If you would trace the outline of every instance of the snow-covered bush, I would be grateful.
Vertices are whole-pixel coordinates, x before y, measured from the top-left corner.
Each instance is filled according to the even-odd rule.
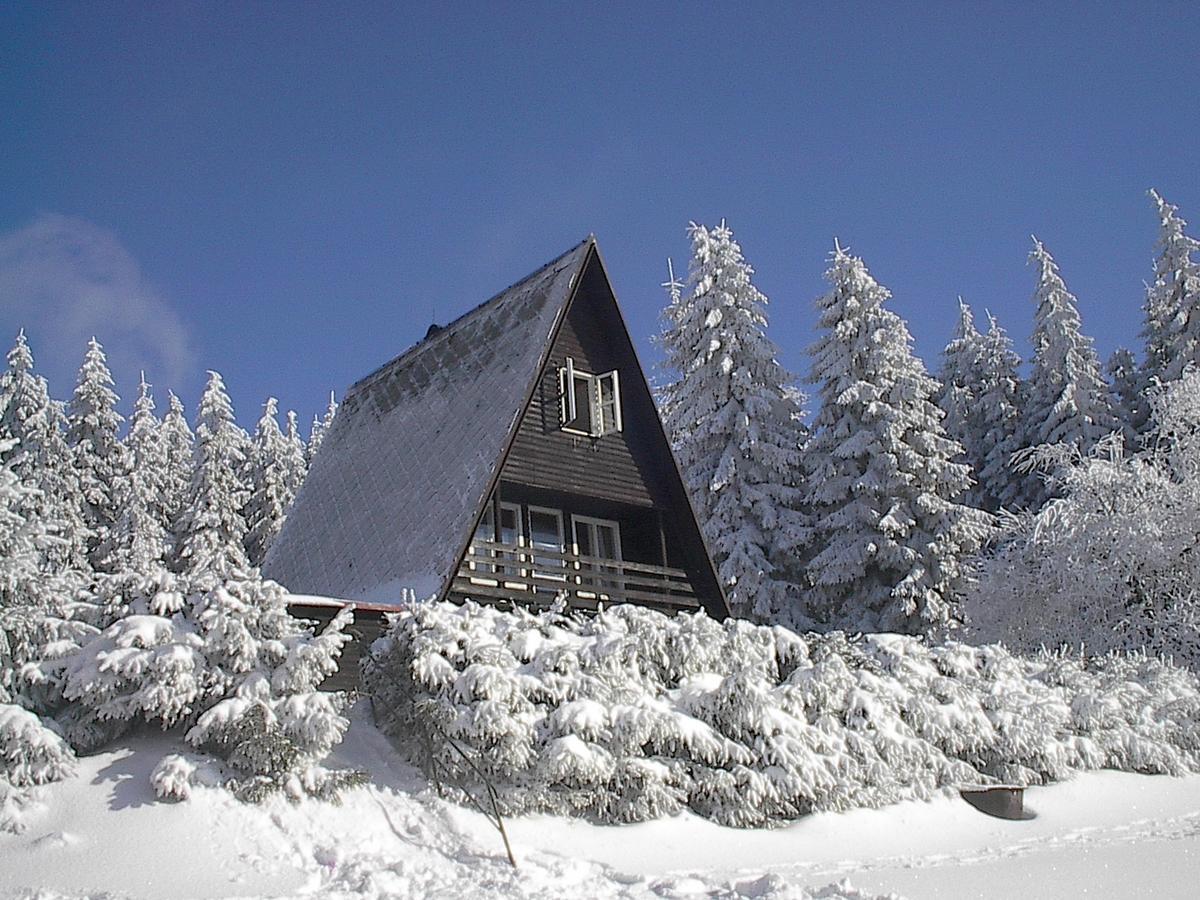
[[[192,781],[197,770],[197,763],[181,754],[169,754],[160,761],[152,772],[150,780],[157,796],[161,799],[185,800],[190,797]]]
[[[40,785],[63,779],[74,773],[75,757],[65,740],[55,731],[48,727],[34,714],[13,704],[0,704],[0,777],[17,786]]]
[[[1200,769],[1200,685],[1192,674],[1147,656],[1086,658],[1044,653],[1023,659],[998,646],[928,645],[915,638],[883,634],[851,640],[840,634],[799,636],[785,629],[732,620],[720,624],[700,613],[669,618],[642,607],[616,606],[592,618],[567,618],[555,612],[506,612],[471,604],[421,604],[404,610],[363,667],[378,722],[405,753],[450,790],[480,789],[476,767],[495,785],[505,810],[585,814],[608,823],[642,820],[688,808],[725,825],[754,826],[789,820],[817,810],[872,806],[931,795],[953,785],[991,781],[1038,783],[1097,767],[1176,773]]]
[[[193,746],[214,750],[237,774],[231,784],[240,796],[262,795],[243,788],[243,775],[266,780],[274,787],[326,796],[348,781],[344,775],[322,771],[317,764],[341,739],[349,723],[342,714],[347,695],[319,692],[316,687],[334,670],[353,614],[345,610],[318,636],[287,612],[285,591],[277,584],[246,573],[232,573],[224,581],[207,576],[190,580],[161,570],[144,574],[132,573],[100,579],[94,603],[107,623],[46,644],[37,660],[25,666],[23,676],[48,713],[55,714],[70,742],[79,749],[96,749],[136,722],[188,726],[187,739]],[[257,739],[261,746],[287,744],[287,752],[267,759],[249,756],[249,739]]]
[[[337,801],[343,790],[363,784],[368,776],[359,770],[328,770],[316,764],[344,735],[348,722],[341,714],[348,700],[345,694],[315,692],[272,700],[268,685],[261,681],[245,684],[236,697],[226,699],[205,713],[188,735],[189,743],[214,749],[237,774],[225,784],[242,800],[257,802],[279,790],[294,801],[306,795]]]
[[[36,787],[69,777],[75,770],[75,757],[70,747],[61,736],[32,713],[14,704],[0,702],[0,831],[23,831],[25,812],[36,804]]]
[[[1033,457],[1051,469],[1054,490],[1063,495],[1036,514],[1007,517],[1002,541],[983,563],[966,605],[975,636],[984,640],[1002,640],[1018,649],[1065,644],[1101,654],[1110,650],[1140,650],[1168,656],[1194,669],[1200,669],[1200,520],[1200,373],[1191,372],[1167,386],[1150,399],[1156,426],[1144,451],[1130,456],[1115,435],[1086,455],[1059,447],[1042,447]]]

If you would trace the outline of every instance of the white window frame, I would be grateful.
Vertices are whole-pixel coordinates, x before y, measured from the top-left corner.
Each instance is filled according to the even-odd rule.
[[[615,370],[599,374],[593,374],[576,369],[573,358],[567,357],[564,364],[559,370],[559,428],[566,433],[598,438],[608,434],[623,431],[623,419],[619,377],[619,372]],[[575,392],[575,382],[582,379],[586,385],[586,395],[589,399],[589,431],[570,426],[575,422],[579,412]],[[612,401],[606,404],[603,400],[603,386],[604,381],[611,384]],[[605,428],[604,413],[606,407],[611,408],[612,427]]]
[[[557,529],[557,547],[553,552],[560,554],[565,552],[565,535],[562,509],[529,505],[525,507],[526,517],[524,524],[527,535],[526,543],[528,550],[527,557],[531,566],[531,574],[533,578],[541,578],[554,581],[566,581],[566,560],[555,560],[554,564],[540,567],[544,569],[562,569],[562,571],[540,571],[537,562],[537,556],[538,548],[534,544],[532,524],[529,516],[534,513],[539,513],[549,515],[555,518]]]
[[[589,527],[593,551],[590,556],[596,559],[604,559],[596,553],[598,527],[609,527],[613,531],[615,559],[605,561],[614,564],[615,571],[610,572],[591,563],[586,563],[576,560],[575,567],[579,572],[587,571],[592,573],[591,578],[597,584],[587,590],[579,590],[580,595],[590,598],[609,599],[611,595],[609,591],[624,592],[624,583],[621,577],[623,570],[619,565],[623,561],[620,526],[618,521],[575,514],[571,514],[572,550],[576,557],[582,556],[578,541],[579,526]],[[575,579],[577,584],[583,584],[582,575],[577,575]],[[602,587],[607,582],[608,591]]]
[[[615,543],[614,546],[616,557],[611,562],[617,563],[622,562],[620,525],[618,521],[599,518],[576,514],[571,514],[573,555],[581,556],[578,541],[578,525],[609,527],[613,530]],[[591,555],[596,558],[602,558],[593,553]]]
[[[594,429],[599,429],[598,434],[621,432],[623,427],[619,375],[617,369],[593,377],[592,384],[595,390],[593,402]],[[603,387],[606,381],[611,385],[611,401],[607,404],[603,398]],[[613,424],[609,429],[605,429],[605,407],[611,407],[611,417]]]
[[[503,530],[503,520],[505,512],[512,512],[516,526],[513,544],[522,549],[526,543],[524,534],[525,526],[522,505],[501,500],[500,505],[500,520],[496,522],[496,542],[504,545]],[[509,551],[499,551],[495,565],[498,575],[502,577],[511,573],[516,577],[528,577],[528,570],[523,567],[524,555],[519,549],[515,554]],[[506,582],[504,586],[524,590],[525,586],[519,582]]]

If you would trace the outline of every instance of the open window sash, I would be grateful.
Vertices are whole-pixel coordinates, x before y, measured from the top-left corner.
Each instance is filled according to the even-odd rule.
[[[560,412],[560,426],[567,427],[576,421],[578,414],[574,386],[575,376],[573,359],[568,357],[559,372]]]
[[[614,370],[600,375],[593,375],[576,369],[572,358],[568,357],[559,372],[560,427],[565,431],[596,437],[623,430],[618,371]]]
[[[595,412],[593,419],[593,433],[597,436],[608,433],[623,431],[618,370],[612,371],[593,377]]]

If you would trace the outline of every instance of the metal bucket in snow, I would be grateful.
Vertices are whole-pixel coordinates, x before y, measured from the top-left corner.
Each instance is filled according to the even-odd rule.
[[[1008,785],[978,785],[962,787],[959,791],[962,798],[972,806],[985,814],[1004,819],[1015,820],[1030,819],[1034,817],[1032,812],[1025,812],[1023,802],[1024,787]]]

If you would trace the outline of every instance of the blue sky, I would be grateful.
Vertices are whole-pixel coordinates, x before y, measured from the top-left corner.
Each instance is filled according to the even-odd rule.
[[[1032,273],[1024,263],[1035,232],[1054,254],[1103,355],[1136,337],[1158,227],[1145,189],[1154,186],[1200,227],[1200,5],[1193,3],[652,4],[8,3],[0,6],[0,338],[6,349],[22,324],[56,396],[67,397],[89,333],[106,344],[127,409],[140,367],[160,391],[173,386],[192,408],[209,367],[223,372],[242,422],[251,425],[268,393],[309,419],[330,388],[342,389],[421,337],[432,319],[444,323],[595,231],[644,362],[652,362],[667,256],[686,265],[688,221],[729,221],[771,302],[771,332],[787,365],[803,374],[826,260],[835,236],[868,261],[932,367],[954,324],[957,295],[996,314],[1023,347],[1031,326]]]

